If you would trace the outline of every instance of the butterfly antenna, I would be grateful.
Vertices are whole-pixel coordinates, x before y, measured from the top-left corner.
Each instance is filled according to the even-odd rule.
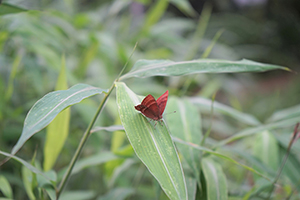
[[[174,112],[171,112],[163,114],[164,116],[169,114],[173,114],[177,112],[176,111],[172,111]]]
[[[129,62],[129,61],[133,55],[134,52],[138,44],[138,42],[136,42],[134,47],[128,59],[122,69],[118,75],[116,79],[117,82],[121,76],[126,68]]]

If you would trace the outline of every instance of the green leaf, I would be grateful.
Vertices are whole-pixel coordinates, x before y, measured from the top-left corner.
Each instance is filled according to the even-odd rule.
[[[56,200],[57,199],[56,196],[56,192],[54,187],[50,185],[45,185],[43,188],[47,193],[51,200]]]
[[[191,200],[195,200],[196,196],[197,187],[197,183],[196,179],[188,176],[185,177],[188,193],[188,199]]]
[[[124,158],[119,158],[119,159],[106,162],[104,166],[105,171],[104,173],[107,178],[107,179],[111,179],[112,176],[115,169],[123,164],[125,160]]]
[[[273,122],[281,120],[295,117],[299,117],[300,115],[300,105],[296,105],[298,106],[294,106],[283,110],[280,110],[274,113],[267,121],[269,122]]]
[[[26,11],[28,10],[12,5],[7,3],[2,3],[2,5],[0,1],[0,17],[1,15],[12,14]]]
[[[97,127],[97,126],[92,129],[91,132],[92,133],[99,131],[105,130],[106,131],[112,132],[121,130],[125,130],[124,129],[122,125],[112,125],[114,126],[104,127]]]
[[[150,31],[151,26],[155,24],[162,16],[167,8],[168,4],[169,4],[168,0],[159,0],[161,1],[156,1],[155,5],[152,7],[150,9],[147,13],[146,16],[145,21],[141,30],[141,33],[144,34],[148,33],[149,29]]]
[[[200,59],[198,60],[186,61],[176,62],[168,60],[141,60],[137,61],[133,67],[128,73],[123,75],[120,79],[121,80],[133,77],[137,77],[142,78],[154,76],[179,76],[191,74],[202,73],[227,73],[250,72],[262,72],[270,70],[279,69],[290,71],[288,68],[276,65],[265,64],[244,59],[240,61],[232,61],[213,59]]]
[[[297,118],[293,118],[285,120],[284,120],[277,122],[259,126],[252,128],[248,128],[241,131],[237,133],[232,136],[228,137],[228,138],[221,141],[216,145],[216,147],[221,146],[226,144],[248,136],[253,135],[266,130],[272,130],[277,128],[281,128],[288,127],[295,125],[296,123],[300,121],[300,117],[295,117]]]
[[[256,138],[254,142],[253,148],[253,152],[254,156],[255,156],[261,160],[261,161],[272,169],[276,171],[278,169],[279,161],[279,151],[277,141],[273,135],[268,131],[263,131],[263,132],[256,135]]]
[[[129,196],[133,194],[134,194],[134,189],[130,188],[117,188],[115,189],[114,189],[108,192],[105,196],[97,198],[97,200],[123,200],[125,199]]]
[[[11,99],[12,93],[13,95],[14,85],[14,80],[16,76],[18,69],[18,68],[20,65],[22,57],[22,54],[20,53],[18,53],[15,58],[11,68],[11,72],[9,77],[7,89],[5,95],[5,99],[6,101]],[[1,5],[0,7],[1,9]]]
[[[207,199],[210,200],[227,200],[228,198],[228,194],[226,177],[222,170],[221,166],[210,158],[205,158],[203,159],[202,160],[202,167],[204,175],[206,181],[207,195]]]
[[[3,194],[5,197],[13,199],[13,196],[12,189],[8,181],[7,180],[4,176],[0,175],[0,190]]]
[[[22,176],[23,182],[25,189],[26,193],[30,200],[35,200],[36,198],[33,191],[34,187],[33,189],[33,175],[31,171],[27,168],[24,166],[22,166]]]
[[[116,82],[117,94],[117,103],[121,121],[124,127],[127,136],[135,152],[139,158],[146,166],[151,173],[157,180],[168,197],[173,200],[178,199],[187,199],[187,194],[185,182],[181,165],[176,151],[165,123],[163,120],[155,126],[145,117],[142,114],[135,110],[134,106],[140,103],[141,99],[136,96],[123,82]]]
[[[220,158],[225,159],[244,168],[260,176],[265,178],[266,179],[271,182],[270,178],[269,178],[252,168],[246,165],[240,163],[233,159],[232,158],[220,153],[209,149],[195,144],[190,142],[186,142],[176,137],[172,137],[172,140],[175,142],[187,145],[199,150],[216,156]]]
[[[83,158],[77,161],[72,171],[72,174],[75,174],[86,168],[98,165],[105,163],[109,161],[118,159],[119,157],[115,155],[111,152],[98,152],[100,153],[84,158]],[[64,173],[65,173],[66,169],[66,167],[59,172],[59,181]]]
[[[214,101],[213,105],[214,107],[214,113],[218,113],[222,114],[227,115],[241,122],[249,125],[256,126],[261,124],[255,117],[249,114],[243,113],[226,105],[222,104],[218,102]],[[209,99],[207,99],[199,97],[193,97],[188,99],[199,108],[200,108],[201,112],[211,113],[211,109],[212,101]]]
[[[95,57],[98,51],[99,46],[99,42],[97,40],[93,40],[93,41],[89,47],[85,50],[75,71],[75,73],[77,76],[77,77],[81,78],[85,77],[85,76],[87,72],[87,68],[88,70],[89,65]]]
[[[47,171],[51,169],[55,163],[57,158],[61,151],[68,136],[69,130],[70,114],[70,108],[67,108],[57,115],[55,119],[51,122],[47,128],[46,139],[44,149],[44,161],[43,165],[44,171]],[[55,90],[64,90],[68,88],[67,83],[66,68],[65,63],[65,59],[66,58],[62,57],[62,63],[61,70],[60,72]]]
[[[199,18],[197,26],[194,34],[186,54],[185,56],[185,60],[189,60],[194,59],[197,54],[202,41],[204,35],[207,28],[208,22],[209,22],[212,10],[212,6],[211,5],[207,3],[206,5],[205,3],[201,12],[201,16]]]
[[[10,158],[12,158],[20,163],[26,167],[31,171],[36,174],[40,174],[41,175],[47,179],[53,181],[54,181],[56,180],[51,177],[49,177],[38,169],[33,166],[27,162],[20,158],[11,154],[1,151],[0,150],[0,154],[1,154]]]
[[[126,135],[124,131],[115,131],[112,133],[111,146],[111,151],[115,153],[120,149],[124,142],[125,139],[126,141]]]
[[[261,172],[266,172],[263,174],[268,174],[270,178],[271,177],[275,177],[276,173],[277,172],[273,170],[268,166],[259,160],[251,154],[246,152],[244,149],[231,147],[226,147],[226,151],[229,150],[229,153],[233,156],[238,156],[249,163],[255,170]]]
[[[196,12],[191,5],[188,0],[170,0],[170,3],[174,4],[179,10],[188,16],[194,17],[198,14]]]
[[[114,169],[113,174],[109,181],[108,186],[110,188],[112,188],[115,183],[116,180],[124,171],[129,170],[129,169],[132,165],[137,163],[137,159],[133,160],[135,159],[126,159],[122,164]]]
[[[58,199],[61,200],[77,200],[90,199],[94,199],[96,195],[96,192],[94,191],[88,191],[85,190],[81,191],[67,191],[63,193],[62,194],[60,198]]]
[[[218,40],[221,36],[224,31],[223,29],[222,29],[218,31],[215,35],[208,47],[206,48],[201,57],[202,58],[207,58],[210,54],[213,48]]]
[[[12,150],[11,154],[15,154],[23,145],[26,141],[36,133],[45,127],[63,110],[70,106],[78,103],[84,99],[94,95],[103,93],[108,91],[103,89],[98,88],[85,84],[78,84],[67,90],[63,90],[59,91],[51,92],[47,94],[41,99],[35,103],[28,113],[25,120],[22,133],[17,143]]]
[[[173,97],[169,98],[166,113],[176,111],[176,113],[166,116],[166,120],[169,126],[169,129],[172,135],[183,140],[187,142],[192,142],[195,144],[200,145],[202,137],[201,124],[201,119],[199,114],[196,108],[187,100],[181,100],[178,98]],[[200,152],[192,147],[182,144],[177,144],[176,146],[184,159],[185,159],[193,173],[200,186]]]
[[[276,139],[279,144],[279,146],[281,146],[287,149],[288,149],[289,144],[293,133],[292,132],[282,133],[278,132],[280,133],[275,134]],[[291,152],[295,154],[296,156],[298,151],[299,153],[300,151],[300,142],[296,142],[292,144]]]

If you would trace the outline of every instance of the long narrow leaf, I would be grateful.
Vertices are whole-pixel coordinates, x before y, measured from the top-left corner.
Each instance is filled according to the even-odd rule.
[[[280,110],[276,112],[266,121],[271,122],[272,122],[281,120],[295,117],[299,117],[300,115],[300,105],[296,105],[298,106],[294,106],[286,109]]]
[[[5,197],[12,199],[13,197],[12,189],[8,181],[5,177],[5,176],[0,175],[0,190]]]
[[[47,128],[47,132],[46,137],[44,149],[44,160],[43,167],[45,171],[47,171],[51,169],[55,163],[58,156],[62,149],[69,132],[69,127],[71,112],[70,108],[67,108],[57,115],[55,119],[51,122]],[[62,64],[60,73],[57,81],[56,90],[64,90],[68,88],[67,83],[67,79],[65,62],[65,58],[63,56],[62,58]]]
[[[23,145],[26,141],[36,133],[45,127],[63,110],[70,106],[78,103],[84,99],[91,96],[108,91],[85,84],[78,84],[67,90],[64,90],[52,92],[47,94],[41,99],[35,103],[28,113],[25,120],[22,133],[17,143],[12,150],[11,154],[15,154]]]
[[[228,138],[221,141],[216,145],[218,147],[234,141],[248,136],[253,135],[266,130],[270,130],[278,128],[286,127],[290,127],[295,125],[296,123],[300,121],[300,117],[295,117],[297,118],[293,118],[269,124],[259,126],[252,128],[248,128],[241,131]]]
[[[173,4],[183,13],[188,16],[195,17],[197,14],[188,0],[170,0],[169,2]]]
[[[26,167],[31,171],[36,174],[39,174],[46,178],[48,180],[54,181],[56,180],[52,177],[50,177],[45,174],[38,169],[33,166],[27,162],[20,158],[11,154],[1,151],[0,150],[0,154],[1,154],[8,157],[12,158],[20,163]]]
[[[146,16],[145,21],[141,30],[141,33],[144,34],[148,33],[148,32],[153,24],[155,24],[162,16],[167,8],[168,4],[169,4],[168,0],[159,0],[161,1],[157,1],[150,9],[147,13]]]
[[[33,189],[34,191],[33,183],[34,181],[33,174],[29,169],[24,166],[22,166],[22,174],[23,184],[28,197],[31,200],[36,200],[35,193],[34,195]]]
[[[199,114],[196,108],[187,100],[182,100],[178,98],[172,97],[168,100],[168,105],[166,113],[173,111],[176,111],[176,113],[166,116],[166,120],[170,126],[168,126],[173,136],[175,136],[187,142],[192,142],[198,145],[200,145],[202,138],[201,123],[201,119]],[[181,144],[177,144],[176,146],[184,159],[193,172],[194,176],[200,186],[200,152],[190,146],[185,145]]]
[[[249,125],[255,126],[261,124],[255,117],[249,114],[243,113],[226,105],[222,104],[218,102],[214,101],[213,105],[214,107],[214,112],[230,116],[239,121]],[[211,100],[199,97],[193,97],[188,99],[199,108],[200,108],[201,112],[205,112],[209,113],[211,112],[211,108],[212,102]]]
[[[206,182],[207,192],[207,200],[227,200],[228,198],[227,183],[225,175],[220,165],[211,159],[209,158],[205,158],[203,159],[202,160],[202,167]]]
[[[188,193],[188,199],[191,200],[195,200],[196,196],[197,188],[197,183],[196,179],[192,178],[193,177],[186,176],[186,180],[185,178],[186,181]]]
[[[202,73],[227,73],[250,72],[260,72],[277,69],[280,69],[289,71],[288,68],[275,65],[261,63],[248,60],[234,61],[221,60],[213,59],[199,59],[201,60],[184,61],[180,62],[176,62],[168,60],[141,60],[137,61],[131,70],[126,74],[121,77],[121,79],[125,79],[133,77],[137,77],[141,78],[155,76],[179,76],[191,74]]]
[[[254,142],[253,149],[254,155],[258,158],[265,164],[272,169],[276,171],[278,169],[279,163],[279,151],[277,142],[275,137],[268,131],[263,131],[263,132],[256,135],[256,138]]]
[[[128,199],[126,198],[134,193],[134,189],[132,188],[117,188],[115,189],[114,189],[108,192],[108,193],[101,197],[97,198],[97,200],[123,200]]]
[[[86,168],[98,165],[100,165],[109,161],[115,160],[119,158],[119,157],[110,152],[100,152],[100,153],[93,155],[89,157],[83,158],[79,160],[78,160],[74,167],[73,171],[72,169],[72,174],[75,174]],[[63,168],[58,174],[58,179],[59,181],[65,172],[66,172],[67,168]]]
[[[186,142],[176,137],[172,137],[172,140],[175,142],[187,145],[199,150],[216,156],[220,158],[225,159],[244,168],[260,176],[265,178],[267,180],[271,181],[270,178],[269,178],[264,175],[260,173],[254,169],[248,166],[238,162],[235,160],[225,155],[207,148],[200,146],[197,145],[189,142]]]
[[[17,6],[6,3],[2,3],[2,5],[0,2],[0,17],[1,15],[12,14],[22,12],[27,11],[26,9],[19,7],[17,7]]]
[[[176,151],[168,130],[164,121],[156,124],[156,127],[146,119],[142,114],[135,110],[134,106],[140,103],[140,99],[123,83],[120,82],[116,83],[117,91],[117,103],[121,120],[128,138],[135,152],[139,158],[146,166],[152,174],[157,180],[168,197],[173,200],[180,199],[187,199],[187,193],[185,181],[183,175],[183,171]]]

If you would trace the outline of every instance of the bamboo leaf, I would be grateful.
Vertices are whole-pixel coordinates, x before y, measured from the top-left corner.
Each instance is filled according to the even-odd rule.
[[[196,179],[192,178],[193,177],[186,176],[186,180],[185,178],[186,181],[188,193],[188,199],[191,200],[195,200],[196,198],[197,187],[197,183]]]
[[[14,60],[11,68],[11,72],[9,77],[7,89],[5,93],[5,96],[4,97],[6,101],[9,100],[10,100],[14,90],[14,81],[19,67],[22,59],[22,54],[20,53],[18,53]]]
[[[137,163],[137,159],[133,160],[135,159],[126,159],[124,162],[115,168],[111,177],[109,181],[108,186],[109,188],[113,188],[113,184],[114,185],[117,178],[125,171],[129,169],[132,165]]]
[[[46,139],[44,149],[44,160],[43,167],[45,171],[47,171],[51,169],[55,163],[57,158],[61,151],[66,139],[67,139],[69,131],[70,114],[70,108],[67,108],[57,115],[55,119],[49,125],[47,128]],[[67,83],[66,68],[65,63],[65,59],[66,58],[62,57],[62,64],[56,87],[56,90],[64,90],[68,88]]]
[[[23,182],[25,189],[26,192],[29,199],[31,200],[35,200],[36,198],[33,191],[34,188],[32,187],[33,183],[33,175],[31,171],[29,169],[24,166],[22,166],[22,176]]]
[[[36,174],[39,174],[46,178],[48,180],[54,181],[56,180],[52,177],[50,177],[45,174],[38,169],[33,166],[27,162],[20,158],[11,154],[1,151],[0,150],[0,154],[1,154],[5,156],[9,157],[17,161],[26,167],[32,172]]]
[[[221,165],[209,158],[205,158],[203,159],[202,160],[202,167],[206,182],[207,192],[207,199],[210,200],[227,200],[228,198],[228,194],[226,177],[222,170]]]
[[[116,82],[117,94],[117,103],[121,121],[124,127],[127,136],[135,152],[139,158],[145,165],[151,173],[157,180],[168,197],[173,200],[180,199],[187,199],[187,191],[182,168],[176,151],[168,130],[164,121],[157,123],[155,127],[150,121],[140,113],[135,110],[134,106],[140,103],[140,99],[122,82]]]
[[[82,190],[80,191],[67,191],[63,193],[62,194],[60,198],[58,199],[61,200],[76,200],[91,199],[95,199],[96,195],[96,192],[91,190]]]
[[[56,91],[47,94],[33,105],[33,106],[28,113],[25,120],[21,136],[16,144],[13,148],[11,154],[15,154],[23,145],[26,141],[36,133],[45,127],[63,110],[70,106],[78,103],[84,99],[94,95],[103,93],[108,91],[103,89],[98,88],[85,84],[78,84],[66,90]]]
[[[80,60],[80,61],[75,71],[75,73],[77,76],[77,77],[81,78],[85,77],[88,69],[89,65],[95,57],[97,53],[97,51],[99,47],[99,42],[97,40],[93,40],[93,41],[90,46],[86,49]]]
[[[194,17],[198,14],[197,13],[193,8],[189,2],[188,0],[170,0],[170,3],[174,4],[178,9],[186,15],[189,16]]]
[[[105,127],[97,127],[97,126],[92,129],[91,132],[92,133],[99,131],[105,130],[106,131],[112,132],[117,131],[124,130],[123,126],[121,125],[111,125],[113,126]]]
[[[290,119],[284,120],[277,122],[259,126],[252,128],[248,128],[241,131],[219,142],[216,146],[221,146],[239,139],[253,135],[266,130],[272,130],[278,128],[289,127],[295,125],[300,119],[300,117],[296,117]]]
[[[72,171],[72,175],[77,173],[86,168],[98,165],[114,160],[119,159],[119,157],[115,155],[111,152],[98,152],[100,153],[84,158],[83,158],[77,161]],[[61,178],[65,173],[67,169],[66,167],[59,172],[58,177],[59,177],[58,180],[61,180]]]
[[[196,108],[187,100],[180,100],[179,98],[171,97],[168,101],[167,113],[172,111],[176,111],[176,114],[171,114],[166,117],[166,121],[168,122],[170,131],[172,135],[181,139],[187,142],[192,142],[195,144],[200,145],[202,137],[201,124],[201,119],[199,114]],[[182,144],[177,144],[176,146],[183,157],[186,161],[193,173],[200,186],[200,152],[192,147]]]
[[[243,113],[226,105],[222,104],[218,102],[214,101],[213,105],[214,107],[214,112],[230,116],[239,121],[249,125],[256,126],[261,124],[255,117],[249,114]],[[201,112],[211,113],[211,109],[212,101],[209,99],[207,99],[199,97],[193,97],[188,99],[199,108],[200,108]]]
[[[2,5],[0,0],[0,16],[3,15],[12,14],[22,12],[27,11],[26,9],[19,7],[17,7],[17,6],[6,3],[2,3]]]
[[[147,12],[145,21],[143,26],[141,30],[141,34],[145,34],[148,33],[148,32],[152,26],[153,25],[161,18],[167,8],[168,4],[169,4],[168,0],[159,0],[161,1],[156,1],[155,5],[153,7],[152,6],[148,12]]]
[[[127,197],[133,194],[134,194],[134,189],[132,188],[118,188],[114,189],[110,191],[106,194],[103,196],[96,199],[98,200],[123,200],[127,199]]]
[[[251,72],[261,72],[270,70],[279,69],[290,71],[288,68],[276,65],[265,64],[244,59],[240,61],[232,61],[213,59],[200,59],[198,60],[186,61],[176,62],[168,60],[141,60],[137,61],[133,67],[128,73],[123,75],[120,80],[129,78],[133,77],[137,77],[142,78],[154,76],[179,76],[191,74],[202,73],[228,73]]]
[[[299,117],[300,115],[300,105],[296,105],[298,106],[295,106],[285,109],[277,111],[266,121],[271,122],[279,121],[285,119],[296,117]]]
[[[279,161],[279,151],[277,141],[275,137],[268,131],[263,131],[263,132],[256,135],[256,138],[253,147],[253,151],[254,155],[258,158],[265,164],[272,169],[276,171],[278,169]]]
[[[225,159],[244,168],[262,177],[271,182],[271,180],[267,177],[254,169],[246,165],[240,163],[230,157],[227,156],[216,151],[211,150],[207,148],[201,146],[188,142],[186,142],[176,137],[172,137],[172,140],[175,142],[187,145],[192,147],[198,150],[203,151],[210,154],[214,155],[220,158]]]
[[[13,199],[13,196],[12,189],[8,181],[5,177],[5,176],[0,175],[0,190],[5,197]]]

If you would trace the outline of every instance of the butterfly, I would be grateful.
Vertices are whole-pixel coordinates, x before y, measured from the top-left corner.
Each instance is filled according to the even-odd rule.
[[[156,100],[155,99],[151,94],[147,95],[139,105],[135,106],[135,109],[139,111],[144,115],[147,117],[156,121],[162,119],[162,115],[165,109],[168,98],[168,90],[163,94]]]

